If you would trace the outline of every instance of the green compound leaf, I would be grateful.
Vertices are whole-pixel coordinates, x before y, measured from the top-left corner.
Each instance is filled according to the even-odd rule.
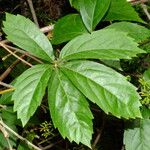
[[[29,52],[33,55],[40,58],[48,61],[52,61],[54,58],[52,45],[51,44],[47,38],[38,28],[32,21],[20,15],[14,16],[16,15],[8,14],[7,12],[6,17],[6,21],[3,22],[4,26],[3,30],[6,34],[7,35],[7,39],[12,42],[16,45],[25,50]]]
[[[128,33],[129,36],[135,39],[136,42],[140,42],[145,40],[150,37],[150,30],[143,26],[139,25],[135,23],[125,22],[121,22],[117,23],[114,23],[111,25],[105,28],[108,29],[117,29],[115,30],[120,31]]]
[[[78,14],[70,14],[72,15],[68,15],[58,20],[59,21],[55,24],[55,28],[54,29],[52,43],[54,44],[58,44],[69,41],[70,40],[79,35],[84,34],[82,33],[87,33],[87,30],[84,25],[81,18]]]
[[[144,22],[138,15],[134,9],[129,2],[126,1],[128,0],[111,0],[111,4],[109,9],[106,15],[105,20],[113,21],[114,20],[135,21],[140,22]]]
[[[63,137],[63,138],[67,137],[70,141],[74,141],[79,144],[79,142],[83,143],[89,147],[91,147],[90,140],[91,142],[93,130],[92,121],[93,116],[92,115],[87,102],[85,98],[82,94],[72,83],[61,71],[56,70],[56,72],[54,72],[52,78],[51,76],[48,92],[49,98],[48,98],[51,115],[55,128],[56,126]]]
[[[43,64],[41,65],[37,65],[25,71],[22,75],[18,77],[16,82],[14,86],[16,89],[12,97],[12,100],[14,100],[14,111],[17,111],[17,115],[19,119],[21,119],[23,126],[27,123],[30,118],[35,112],[38,106],[40,105],[45,92],[46,86],[47,88],[47,83],[50,77],[52,70],[50,66],[50,65]]]
[[[103,17],[107,11],[109,7],[110,3],[111,0],[79,0],[80,9],[80,13],[82,17],[83,21],[85,25],[89,31],[90,32],[94,31],[93,30]]]
[[[122,117],[126,118],[130,118],[141,117],[140,109],[139,108],[141,105],[139,101],[140,97],[138,93],[136,92],[136,88],[126,80],[126,78],[112,69],[101,64],[95,62],[78,60],[79,61],[72,61],[67,63],[62,66],[61,67],[62,70],[66,75],[81,92],[89,99],[93,102],[95,103],[103,110],[107,113],[111,112],[110,113],[119,118]]]
[[[139,122],[135,121],[133,122],[131,128],[127,128],[125,131],[124,136],[124,142],[126,150],[150,150],[150,143],[149,145],[150,137],[150,129],[149,131],[150,123],[150,119],[142,119],[138,121]]]
[[[138,45],[132,38],[128,37],[125,33],[117,31],[113,29],[104,29],[102,30],[97,31],[90,33],[92,34],[85,34],[77,37],[69,42],[62,50],[60,54],[60,58],[63,59],[69,60],[74,59],[103,59],[114,60],[125,59],[129,59],[136,56],[136,54],[141,53],[145,53],[145,51],[144,51],[139,48],[138,49]]]

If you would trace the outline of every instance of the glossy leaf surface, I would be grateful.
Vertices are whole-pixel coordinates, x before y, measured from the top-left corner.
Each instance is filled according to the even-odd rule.
[[[14,100],[14,111],[17,111],[17,115],[19,119],[21,119],[23,126],[27,123],[30,118],[34,113],[39,105],[40,105],[45,92],[46,86],[47,88],[47,83],[51,74],[52,69],[51,69],[50,65],[43,64],[41,65],[37,65],[25,71],[22,75],[18,77],[16,82],[14,86],[15,86],[16,89],[12,97],[12,100]]]
[[[106,29],[102,30],[96,31],[90,34],[85,34],[77,37],[68,43],[62,50],[60,54],[60,58],[68,60],[75,59],[108,59],[112,60],[125,59],[129,59],[132,57],[137,56],[135,55],[139,53],[143,53],[146,52],[137,47],[138,45],[133,39],[129,37],[124,33],[117,31],[113,29]]]
[[[150,119],[141,119],[137,124],[134,120],[132,127],[131,125],[131,128],[126,129],[124,135],[124,142],[126,150],[149,150],[150,148],[150,143],[149,145],[150,137],[150,129],[149,131],[150,123]]]
[[[110,21],[114,20],[135,21],[139,22],[143,22],[143,21],[138,15],[134,9],[131,5],[130,3],[125,0],[111,0],[111,4],[109,9],[106,15],[105,20],[110,20]]]
[[[81,142],[82,143],[90,147],[90,141],[92,138],[93,129],[92,124],[92,119],[93,117],[90,110],[87,102],[85,98],[82,94],[72,83],[61,71],[56,70],[56,71],[53,75],[53,76],[50,80],[48,92],[49,98],[48,98],[51,115],[55,128],[56,126],[63,137],[63,138],[67,137],[70,141],[74,141],[77,143]]]
[[[141,26],[135,23],[125,22],[121,22],[117,23],[114,23],[111,25],[105,28],[108,29],[117,29],[115,30],[120,31],[128,33],[128,35],[136,40],[136,42],[140,42],[146,40],[149,36],[150,38],[150,30],[143,26]]]
[[[95,103],[103,110],[107,113],[111,113],[115,116],[119,117],[130,118],[141,117],[140,109],[139,108],[141,105],[139,101],[140,97],[136,91],[136,89],[133,85],[126,81],[126,78],[112,69],[101,64],[99,64],[95,62],[78,60],[79,61],[75,61],[69,62],[63,65],[61,69],[66,75],[81,92],[89,99],[93,102]]]
[[[58,44],[69,41],[70,40],[79,35],[84,34],[82,33],[87,33],[87,30],[82,21],[81,17],[77,14],[70,14],[72,15],[68,15],[62,18],[56,22],[54,30],[53,35],[52,43],[54,44]]]
[[[52,61],[54,58],[52,46],[47,38],[38,28],[32,21],[24,17],[25,16],[17,15],[17,16],[10,14],[7,13],[6,16],[6,21],[3,22],[4,26],[3,30],[6,34],[7,35],[7,39],[14,43],[14,44],[27,51],[33,55],[40,58],[48,61]]]
[[[109,7],[110,3],[110,0],[79,0],[80,9],[80,13],[82,17],[84,23],[87,28],[91,33],[93,30],[103,17],[107,11]]]

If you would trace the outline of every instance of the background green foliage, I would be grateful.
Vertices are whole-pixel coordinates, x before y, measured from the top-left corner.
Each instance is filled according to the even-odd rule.
[[[149,46],[150,31],[146,22],[142,20],[132,6],[124,0],[101,1],[97,0],[70,0],[71,7],[76,8],[76,12],[63,17],[58,20],[55,25],[51,41],[42,33],[32,21],[20,15],[13,15],[6,12],[6,19],[3,23],[3,31],[6,35],[7,39],[17,46],[24,50],[38,59],[42,64],[34,63],[32,67],[28,69],[24,68],[21,72],[21,76],[17,70],[15,78],[13,75],[10,80],[16,80],[11,84],[15,87],[15,91],[5,94],[0,97],[0,103],[2,107],[0,111],[1,119],[18,134],[20,129],[24,131],[23,134],[30,142],[40,141],[37,137],[41,138],[40,143],[48,144],[49,137],[55,138],[59,132],[64,139],[66,138],[71,142],[81,143],[90,148],[97,149],[110,149],[103,145],[108,142],[104,140],[97,145],[98,141],[94,141],[96,130],[96,126],[101,121],[99,135],[104,139],[109,139],[101,133],[105,131],[106,122],[115,117],[119,118],[122,124],[126,125],[124,136],[124,142],[126,150],[133,150],[137,148],[140,150],[150,150],[148,142],[150,136],[148,131],[150,124],[149,120],[150,114],[150,70],[148,69],[150,65]],[[12,147],[18,147],[19,150],[29,148],[23,143],[18,141],[15,136],[10,134],[10,143]],[[0,137],[5,143],[0,142],[1,147],[8,147],[8,143],[1,132]],[[100,111],[100,119],[95,123],[96,116],[93,110]],[[46,118],[40,118],[40,112],[46,112]],[[46,122],[42,120],[48,121],[52,120],[54,127]],[[79,149],[84,149],[84,145],[79,145]],[[1,53],[1,58],[6,55]],[[3,69],[7,66],[2,66]],[[121,149],[122,144],[118,149]],[[37,133],[43,131],[44,133]],[[121,129],[123,133],[123,127]]]

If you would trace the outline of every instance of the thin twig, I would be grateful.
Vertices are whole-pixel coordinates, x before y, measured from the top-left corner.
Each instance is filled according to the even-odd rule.
[[[13,86],[0,81],[0,85],[1,85],[8,88],[13,88]]]
[[[129,2],[133,5],[136,5],[141,3],[141,0],[126,0]],[[143,4],[144,3],[148,2],[148,0],[142,0]]]
[[[35,11],[35,9],[34,9],[32,0],[27,0],[28,4],[30,8],[31,13],[34,21],[37,26],[39,27],[39,25]]]
[[[9,92],[11,92],[15,90],[15,88],[11,88],[9,89],[8,89],[0,91],[0,94],[5,94]]]
[[[32,64],[31,64],[18,56],[15,54],[10,50],[6,47],[4,43],[0,42],[0,46],[2,47],[15,57],[20,60],[24,63],[31,67],[32,67]]]
[[[7,59],[11,56],[12,56],[10,53],[8,54],[2,58],[2,61],[5,61]],[[12,52],[14,53],[18,52],[16,51]]]
[[[9,147],[9,150],[13,150],[12,146],[11,145],[9,139],[9,134],[6,130],[2,125],[0,125],[0,129],[3,134],[3,135],[7,142]]]
[[[21,136],[17,133],[14,131],[3,122],[1,118],[0,122],[1,126],[2,126],[14,135],[19,139],[23,141],[27,144],[32,147],[36,150],[42,150],[40,148],[33,144],[25,138]]]
[[[123,145],[121,149],[121,150],[125,150],[125,146]]]
[[[54,25],[51,25],[44,27],[40,29],[43,33],[46,33],[53,30],[54,29]]]
[[[9,150],[13,150],[12,146],[11,146],[9,138],[6,138],[7,144],[8,142]]]
[[[10,49],[14,50],[20,53],[24,54],[29,57],[38,62],[39,63],[44,63],[42,61],[32,55],[31,55],[27,52],[21,49],[10,46],[5,44],[6,47]]]
[[[1,105],[0,103],[0,108],[5,109],[8,107],[5,105]]]
[[[148,11],[147,6],[143,3],[141,1],[141,6],[143,10],[149,21],[150,21],[150,13]]]
[[[3,134],[4,137],[7,138],[9,137],[9,134],[8,133],[2,125],[0,125],[0,129]]]
[[[0,76],[0,81],[3,81],[9,74],[13,69],[20,61],[18,58],[12,65],[8,67],[6,71]],[[24,58],[25,56],[26,55],[22,55],[21,57],[20,55],[20,58]]]
[[[62,142],[62,140],[59,141],[54,143],[53,143],[43,148],[42,150],[46,150],[50,149],[57,144]]]
[[[105,116],[103,116],[103,122],[100,130],[98,130],[98,134],[92,146],[92,147],[94,150],[97,144],[100,140],[101,136],[105,126]]]
[[[9,43],[11,42],[7,40],[7,39],[5,40],[0,41],[0,42],[4,44]]]

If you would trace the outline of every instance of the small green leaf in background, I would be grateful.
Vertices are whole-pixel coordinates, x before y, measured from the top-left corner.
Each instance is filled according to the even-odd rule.
[[[6,148],[8,150],[9,148],[9,147],[8,143],[6,139],[2,133],[1,131],[0,134],[0,149],[3,150]],[[17,144],[17,138],[13,135],[11,133],[9,139],[11,146],[14,146],[14,148]],[[12,125],[11,127],[10,125],[11,129],[15,130],[16,129],[12,128]]]
[[[110,3],[111,0],[79,0],[80,9],[80,13],[82,17],[83,21],[85,25],[89,31],[90,32],[94,31],[93,30],[103,17],[107,11],[109,7]]]
[[[150,143],[149,145],[150,139],[150,119],[140,119],[138,122],[137,120],[131,123],[133,124],[127,128],[125,131],[124,135],[124,139],[125,149],[128,150],[150,150]]]
[[[145,40],[150,37],[150,30],[143,26],[139,25],[135,23],[125,22],[117,22],[119,23],[114,23],[111,25],[105,28],[108,29],[117,29],[115,30],[120,31],[128,33],[129,36],[135,39],[136,42],[140,42]]]
[[[148,82],[149,84],[150,82],[150,69],[149,69],[145,71],[143,75],[144,80]]]
[[[11,101],[12,93],[14,92],[7,92],[9,93],[3,94],[0,98],[0,104],[2,105],[6,105],[13,104],[13,101]]]
[[[76,8],[78,11],[80,8],[79,0],[69,0],[70,3],[72,7]]]
[[[25,71],[22,75],[18,77],[14,86],[16,89],[12,97],[12,100],[14,100],[14,111],[17,111],[17,115],[18,119],[21,119],[23,126],[27,123],[30,118],[35,112],[38,106],[40,105],[45,92],[46,86],[47,88],[47,83],[50,77],[52,71],[51,66],[46,64],[41,64],[43,65],[37,65]]]
[[[143,106],[141,110],[142,116],[144,119],[150,119],[150,109],[144,106]]]
[[[119,60],[101,60],[103,59],[99,60],[102,61],[105,65],[110,67],[113,68],[117,69],[118,70],[122,71],[121,65]]]
[[[4,108],[1,112],[3,113],[1,114],[2,116],[3,121],[9,125],[16,125],[17,123],[17,116],[15,112],[13,112],[13,107],[9,106],[10,107],[7,106],[5,110]]]
[[[84,34],[82,33],[87,33],[87,30],[83,23],[81,18],[80,15],[76,14],[72,14],[68,15],[62,18],[57,21],[54,28],[53,35],[52,43],[54,44],[58,44],[69,41],[70,40],[79,35]]]
[[[143,42],[142,44],[141,42],[141,48],[147,52],[148,53],[150,53],[150,37],[148,40]],[[149,63],[150,61],[150,60],[148,61]]]
[[[131,59],[129,58],[134,57],[139,53],[144,53],[146,52],[139,48],[138,49],[138,44],[131,38],[126,35],[125,33],[117,31],[114,29],[102,29],[104,30],[100,30],[90,33],[92,34],[84,34],[75,38],[65,45],[60,54],[60,58],[63,59],[69,60],[74,59],[103,59],[112,60],[127,59]]]
[[[4,123],[8,125],[10,128],[16,132],[17,132],[16,124],[18,123],[17,117],[16,113],[13,112],[13,107],[6,107],[5,109],[1,109],[0,117],[3,119]],[[9,146],[6,139],[2,133],[0,131],[0,149],[9,148]],[[11,146],[16,146],[17,142],[17,140],[16,135],[15,137],[12,133],[8,132],[9,134],[9,139]]]
[[[141,105],[139,101],[140,97],[138,93],[136,92],[136,88],[130,83],[126,80],[126,78],[112,69],[101,64],[95,62],[78,60],[79,61],[74,61],[68,62],[62,66],[61,67],[62,70],[79,90],[89,99],[93,102],[97,104],[104,112],[109,113],[109,112],[115,116],[121,118],[119,117],[130,118],[141,117],[140,108],[139,108]]]
[[[7,12],[6,17],[6,21],[3,22],[4,26],[3,30],[6,34],[7,35],[7,39],[14,43],[16,45],[25,50],[29,52],[33,55],[40,58],[48,61],[52,61],[54,59],[53,50],[52,46],[47,38],[38,28],[32,21],[28,19],[23,16],[19,15],[15,16],[17,15],[8,14]]]
[[[13,101],[11,100],[13,92],[12,90],[12,92],[10,91],[4,94],[2,94],[2,96],[0,98],[0,104],[3,105],[12,105],[13,103]],[[10,83],[13,87],[14,86],[16,79],[15,79]]]
[[[109,9],[106,15],[105,20],[113,21],[114,20],[134,21],[139,22],[144,22],[138,15],[136,11],[134,9],[129,2],[126,1],[128,0],[111,0],[111,4]]]
[[[89,147],[91,147],[90,140],[91,142],[93,130],[92,121],[93,116],[90,110],[87,102],[85,98],[72,83],[62,72],[57,70],[53,75],[53,76],[50,81],[48,92],[49,98],[48,98],[51,115],[55,128],[56,126],[63,137],[63,138],[67,137],[70,141],[74,141],[79,144],[79,142],[88,146]]]
[[[17,150],[32,150],[34,149],[30,147],[29,149],[28,145],[22,142],[18,145]]]

